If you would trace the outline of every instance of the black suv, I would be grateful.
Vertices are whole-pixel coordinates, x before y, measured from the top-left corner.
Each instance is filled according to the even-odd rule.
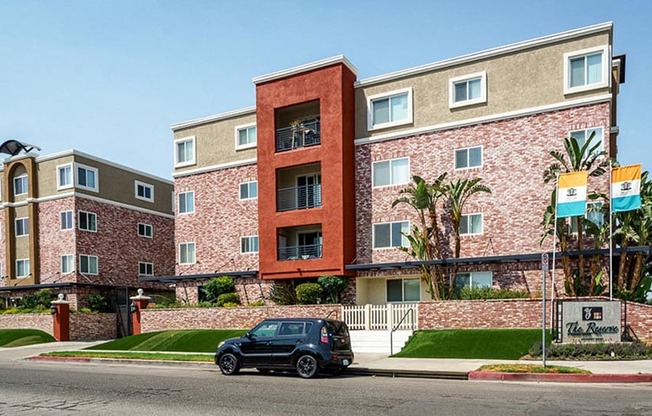
[[[348,329],[345,323],[337,320],[312,318],[281,318],[264,320],[240,338],[234,338],[223,341],[218,347],[214,360],[224,375],[236,374],[242,367],[255,368],[264,373],[273,370],[295,370],[302,378],[311,378],[322,370],[336,374],[343,372],[353,361],[354,356],[352,351]]]

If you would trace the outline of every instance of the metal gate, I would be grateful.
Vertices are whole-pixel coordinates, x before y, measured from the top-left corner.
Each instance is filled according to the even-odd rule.
[[[126,287],[119,287],[115,289],[111,298],[111,305],[112,309],[116,314],[116,321],[117,329],[116,333],[118,338],[126,337],[132,334],[130,315],[130,310],[129,289]]]

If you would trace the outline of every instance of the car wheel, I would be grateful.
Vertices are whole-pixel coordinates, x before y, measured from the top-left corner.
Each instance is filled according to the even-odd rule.
[[[296,367],[297,373],[303,378],[310,378],[315,376],[318,372],[319,368],[317,360],[313,357],[309,355],[303,355],[297,360]]]
[[[240,364],[238,358],[234,354],[230,353],[226,353],[220,357],[219,362],[219,367],[221,371],[224,375],[233,375],[238,373],[240,368]]]
[[[267,374],[271,371],[270,369],[262,368],[257,368],[257,371],[262,374]]]

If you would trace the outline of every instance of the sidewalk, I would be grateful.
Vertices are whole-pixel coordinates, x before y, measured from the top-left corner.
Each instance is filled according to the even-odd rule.
[[[533,374],[476,372],[482,365],[514,363],[525,364],[541,364],[542,361],[466,359],[435,359],[391,358],[383,354],[359,353],[347,372],[351,374],[399,377],[415,377],[466,380],[485,380],[555,382],[585,382],[622,383],[643,382],[652,383],[652,360],[622,361],[546,361],[548,365],[582,368],[593,373],[588,375],[564,374]],[[214,367],[214,363],[171,362],[142,360],[89,359],[59,358],[37,359],[42,352],[79,350],[99,343],[97,342],[58,342],[0,350],[0,360],[10,360],[33,359],[47,361],[74,361],[99,363],[106,362],[137,365],[162,365]]]

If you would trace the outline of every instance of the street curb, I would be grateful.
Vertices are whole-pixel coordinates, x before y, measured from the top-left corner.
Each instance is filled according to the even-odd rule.
[[[77,357],[44,356],[43,356],[26,357],[25,360],[32,361],[57,362],[67,362],[90,363],[113,364],[147,365],[168,366],[179,366],[208,367],[210,366],[215,367],[214,362],[182,361],[160,360],[130,359],[110,358]]]
[[[468,372],[437,371],[392,369],[377,369],[361,367],[348,367],[345,374],[350,375],[381,376],[379,377],[396,377],[419,378],[441,379],[456,380],[468,380]]]
[[[491,381],[516,381],[539,382],[585,383],[647,383],[652,382],[652,374],[563,374],[541,373],[513,373],[499,372],[477,371],[471,371],[468,375],[468,380]]]

